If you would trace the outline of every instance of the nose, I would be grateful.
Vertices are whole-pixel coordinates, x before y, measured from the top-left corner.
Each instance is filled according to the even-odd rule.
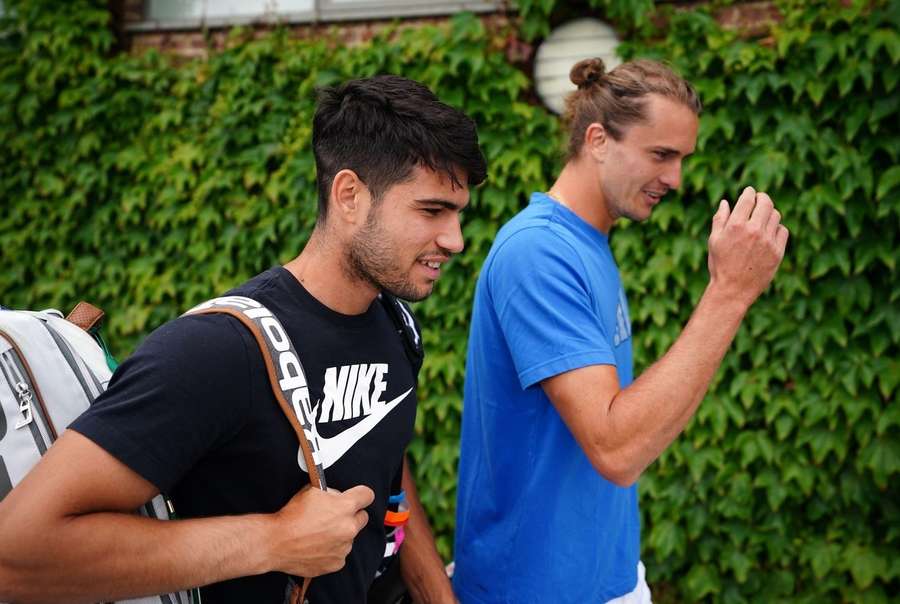
[[[681,182],[682,170],[682,161],[679,159],[670,163],[660,177],[660,181],[669,188],[674,190],[679,188]]]
[[[448,219],[447,223],[438,236],[436,242],[439,247],[451,253],[455,254],[461,252],[464,248],[464,242],[461,230],[460,220],[458,214],[454,214]]]

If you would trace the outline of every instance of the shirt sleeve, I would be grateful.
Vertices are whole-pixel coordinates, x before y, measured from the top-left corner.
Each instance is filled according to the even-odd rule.
[[[509,348],[521,387],[525,389],[547,378],[581,367],[597,364],[616,365],[611,344],[593,300],[592,287],[603,287],[605,284],[589,284],[583,262],[571,245],[553,232],[545,229],[525,229],[511,236],[496,253],[490,271],[489,284],[500,326]]]
[[[107,390],[70,427],[92,440],[162,491],[168,491],[205,453],[233,436],[243,425],[250,406],[251,378],[265,374],[261,356],[248,354],[249,334],[232,318],[222,315],[180,317],[153,332],[116,371]]]

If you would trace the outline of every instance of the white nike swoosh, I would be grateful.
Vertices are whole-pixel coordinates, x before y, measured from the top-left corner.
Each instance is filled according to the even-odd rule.
[[[403,400],[408,396],[412,388],[387,403],[382,402],[374,404],[370,414],[356,424],[333,437],[327,438],[319,435],[318,440],[320,449],[319,454],[323,469],[326,469],[335,463],[360,440],[367,434]],[[301,447],[298,451],[298,463],[302,470],[308,471]]]

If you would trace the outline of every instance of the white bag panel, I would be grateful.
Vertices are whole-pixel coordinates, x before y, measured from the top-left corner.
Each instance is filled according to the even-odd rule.
[[[47,410],[58,436],[76,418],[89,407],[90,403],[76,377],[60,352],[56,343],[46,328],[37,318],[26,313],[16,312],[0,312],[0,330],[4,331],[15,343],[32,373],[33,378],[44,401],[53,401]]]
[[[97,378],[105,389],[111,377],[112,373],[107,364],[104,352],[90,334],[72,323],[53,314],[43,312],[39,314],[61,335],[66,339],[73,349]]]
[[[106,388],[111,376],[104,353],[89,334],[73,324],[50,312],[2,311],[0,315],[0,329],[15,343],[14,347],[0,334],[0,354],[13,348],[20,354],[31,375],[26,375],[40,393],[58,435],[91,404],[82,386],[55,340],[41,320],[45,320],[70,347],[75,364],[82,370],[87,369],[100,381],[102,390]],[[18,398],[10,389],[5,378],[0,373],[0,409],[6,424],[5,434],[0,434],[0,453],[13,486],[19,483],[41,458],[29,424],[17,430],[15,426],[20,417]],[[193,601],[187,592],[180,593],[121,600],[120,604],[186,604]],[[169,519],[168,510],[161,495],[152,500],[151,504],[158,518]],[[36,413],[32,423],[38,427],[46,445],[51,446],[49,434],[40,424]],[[34,391],[34,405],[39,405]],[[90,391],[96,387],[91,383]]]
[[[100,379],[88,366],[80,353],[64,334],[57,328],[51,325],[49,321],[45,321],[44,324],[61,351],[64,358],[78,380],[84,391],[88,393],[88,399],[93,401],[105,390],[108,384],[108,380],[104,380],[105,383],[101,383]],[[108,370],[104,375],[108,374]]]

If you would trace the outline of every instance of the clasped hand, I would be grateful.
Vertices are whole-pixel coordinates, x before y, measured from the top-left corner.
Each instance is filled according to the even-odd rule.
[[[709,253],[708,262],[711,285],[721,288],[728,296],[749,306],[766,288],[772,280],[783,258],[789,235],[788,229],[781,223],[781,215],[767,194],[759,192],[748,186],[744,189],[732,210],[726,200],[722,200],[713,220],[709,243]]]

